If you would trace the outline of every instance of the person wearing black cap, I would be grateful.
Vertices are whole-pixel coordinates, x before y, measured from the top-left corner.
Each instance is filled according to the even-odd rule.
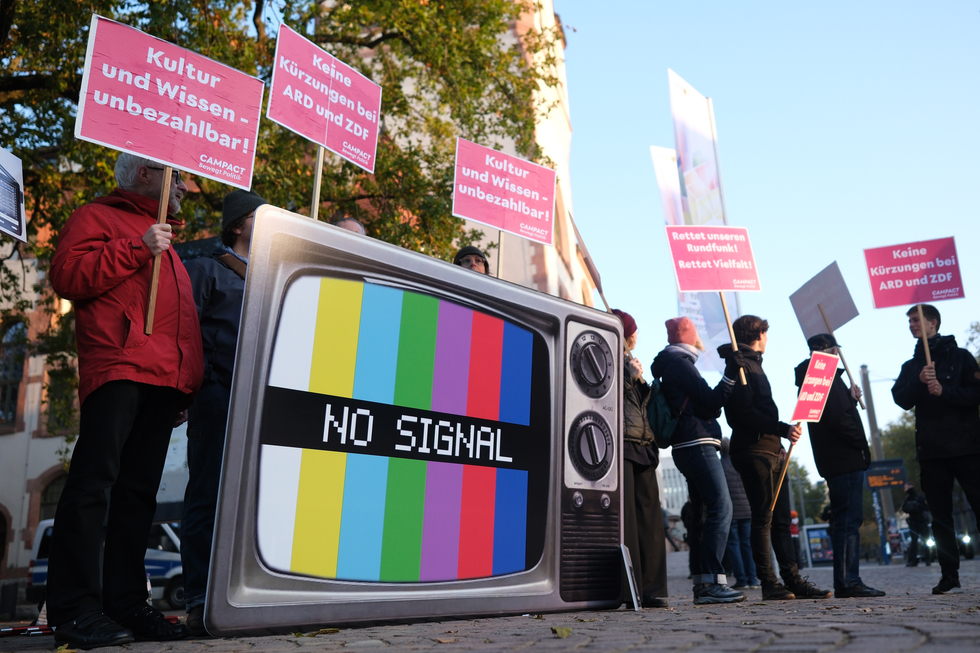
[[[862,391],[854,384],[848,389],[842,378],[843,368],[839,368],[832,383],[820,421],[807,424],[815,462],[819,473],[826,480],[834,523],[831,537],[834,555],[834,590],[836,598],[867,597],[883,596],[885,592],[866,586],[859,576],[860,542],[859,528],[863,522],[863,498],[864,474],[870,464],[870,451],[857,406]],[[838,344],[831,334],[818,334],[807,340],[810,352],[838,354]],[[802,387],[810,361],[809,357],[797,366],[795,371],[797,387]]]
[[[488,261],[485,255],[479,248],[470,245],[462,248],[457,252],[454,258],[453,263],[468,269],[488,275],[490,275]]]
[[[624,537],[639,585],[643,607],[668,608],[667,595],[666,544],[656,471],[659,463],[659,453],[654,434],[647,417],[646,405],[651,389],[643,377],[643,364],[629,353],[636,347],[638,329],[635,320],[626,312],[614,308],[613,313],[622,320],[624,328],[624,369],[623,388],[624,392],[623,411],[624,415],[623,436],[624,478],[623,487]]]
[[[181,534],[181,549],[188,627],[193,635],[205,635],[203,614],[224,442],[249,250],[255,210],[267,202],[256,193],[235,189],[224,198],[221,239],[222,245],[208,256],[192,260],[187,265],[200,322],[205,355],[205,372],[203,385],[195,403],[191,406],[187,431],[187,457],[189,476],[185,494]]]

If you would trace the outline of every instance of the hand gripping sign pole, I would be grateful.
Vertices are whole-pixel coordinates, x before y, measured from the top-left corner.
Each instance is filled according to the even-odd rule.
[[[836,338],[832,327],[825,311],[821,303],[818,303],[817,305],[829,333],[836,343]],[[855,385],[855,381],[850,371],[842,352],[838,349],[838,353],[852,387]],[[863,400],[864,399],[858,398],[858,402],[862,409],[867,409]]]
[[[822,416],[831,387],[835,379],[839,356],[820,352],[813,352],[801,387],[791,421],[799,426],[804,422],[819,422]],[[789,464],[795,445],[795,441],[789,448],[774,494],[770,509],[770,513],[774,510]]]
[[[719,292],[719,294],[729,333],[733,351],[738,351],[738,347],[735,336],[726,300],[723,292]],[[739,368],[740,381],[743,386],[747,385],[747,381],[744,372],[744,368]]]
[[[163,251],[155,255],[153,264],[144,331],[145,335],[152,335],[161,266]],[[164,165],[158,212],[157,224],[166,224],[169,206],[170,187],[173,182],[172,166]]]

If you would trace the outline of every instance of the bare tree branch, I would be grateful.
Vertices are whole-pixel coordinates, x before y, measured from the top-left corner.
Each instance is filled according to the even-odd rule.
[[[316,37],[316,41],[320,43],[334,43],[350,45],[355,45],[371,49],[375,48],[382,43],[391,40],[400,40],[410,47],[412,47],[412,45],[405,35],[397,31],[392,32],[383,33],[375,38],[357,38],[341,35],[321,35]]]
[[[7,48],[14,42],[9,37],[9,33],[12,28],[16,4],[16,0],[0,0],[0,57],[5,56]]]
[[[59,75],[47,73],[40,74],[0,76],[0,105],[19,100],[30,91],[45,90],[59,91],[60,95],[66,99],[77,101],[81,85],[81,75],[76,75],[68,78],[67,88],[61,89],[60,84],[63,78]]]
[[[260,45],[265,43],[267,40],[267,36],[262,16],[264,8],[265,0],[256,0],[256,2],[252,21],[257,33],[257,41]]]

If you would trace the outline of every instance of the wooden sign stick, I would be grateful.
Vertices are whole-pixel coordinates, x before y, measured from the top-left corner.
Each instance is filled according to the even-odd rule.
[[[322,173],[324,162],[324,155],[325,149],[322,145],[318,145],[314,176],[314,183],[313,196],[310,216],[314,221],[318,220],[318,213],[320,204],[321,184]]]
[[[144,330],[146,336],[152,335],[159,281],[162,259],[162,253],[155,255],[152,271]],[[157,224],[165,224],[168,213],[170,190],[170,186],[172,182],[172,166],[166,165],[163,169],[163,173],[158,212]]]
[[[730,336],[731,343],[733,351],[738,351],[738,347],[736,341],[734,332],[726,300],[724,296],[724,292],[720,292],[719,294]],[[747,383],[743,368],[739,368],[739,372],[741,385],[745,386]]]
[[[838,353],[852,387],[856,384],[844,357],[839,347],[838,348]],[[829,334],[836,339],[832,328],[821,304],[819,302],[817,305],[827,328]],[[858,401],[862,409],[866,409],[863,399],[859,398]]]
[[[920,326],[920,334],[922,341],[927,364],[932,364],[931,354],[926,333],[926,325],[921,303],[917,305],[917,308]]]
[[[786,457],[774,495],[770,509],[770,512],[773,512],[782,486],[785,478],[789,463],[795,443],[791,443],[791,444]],[[801,422],[797,422],[797,426],[799,426]]]

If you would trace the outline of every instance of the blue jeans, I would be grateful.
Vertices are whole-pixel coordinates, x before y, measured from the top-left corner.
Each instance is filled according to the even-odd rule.
[[[187,432],[187,457],[189,477],[185,492],[183,514],[180,534],[186,610],[205,603],[217,500],[230,395],[230,389],[210,380],[206,380],[190,409]]]
[[[717,449],[709,444],[674,449],[672,454],[676,467],[687,478],[694,519],[689,539],[691,551],[693,584],[727,583],[723,562],[732,516],[732,506],[726,480]]]
[[[738,585],[743,586],[751,586],[759,584],[756,574],[756,569],[753,558],[751,544],[751,518],[747,519],[732,520],[727,543],[727,550]]]
[[[833,527],[831,537],[833,549],[834,584],[835,591],[863,583],[859,575],[860,545],[860,527],[863,521],[863,509],[864,471],[855,471],[826,478],[833,517]]]

